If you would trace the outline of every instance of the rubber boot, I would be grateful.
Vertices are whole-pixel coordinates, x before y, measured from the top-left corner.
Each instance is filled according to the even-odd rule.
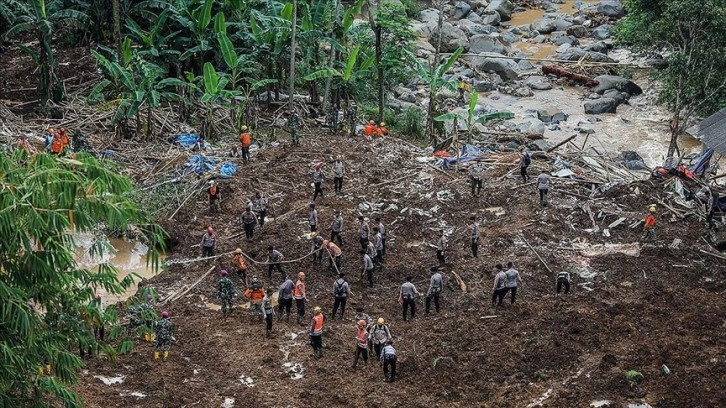
[[[166,361],[169,355],[169,351],[164,351],[163,354],[163,360]]]
[[[39,367],[38,370],[39,375],[43,375],[44,373],[44,371],[43,367]]]
[[[266,334],[265,336],[266,338],[270,338],[271,336],[271,332],[272,334],[271,330],[266,330]]]
[[[154,351],[153,356],[154,360],[158,360],[159,358],[159,353],[158,351]]]

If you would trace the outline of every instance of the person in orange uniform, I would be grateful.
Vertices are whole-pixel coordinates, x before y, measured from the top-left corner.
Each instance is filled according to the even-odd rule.
[[[62,151],[66,151],[65,150],[70,148],[70,139],[66,129],[62,127],[60,128],[59,129],[59,134],[61,142],[62,148],[61,146]]]
[[[293,295],[296,303],[297,314],[297,318],[298,324],[303,324],[305,313],[305,304],[308,300],[306,296],[306,290],[304,281],[305,279],[305,274],[302,272],[298,272],[298,279],[295,285],[294,291]]]
[[[376,129],[376,135],[380,137],[388,135],[389,132],[386,126],[385,122],[380,122],[379,126]]]
[[[262,319],[264,316],[264,312],[262,309],[262,300],[265,295],[265,290],[259,282],[256,277],[253,277],[252,282],[249,288],[245,290],[244,295],[251,303],[251,310]]]
[[[230,256],[230,257],[237,268],[237,275],[242,282],[246,284],[246,279],[247,267],[245,259],[242,253],[242,248],[237,248]]]
[[[60,133],[53,133],[52,139],[50,143],[50,150],[51,154],[55,154],[57,155],[62,153],[64,147]]]
[[[368,338],[369,334],[367,328],[366,322],[363,320],[359,320],[357,323],[356,346],[356,352],[352,368],[356,368],[360,356],[364,357],[363,358],[364,364],[367,365],[368,355]]]
[[[376,134],[376,127],[375,122],[372,120],[365,125],[363,132],[365,136],[371,136],[375,134]]]
[[[321,307],[314,307],[314,315],[311,321],[310,336],[311,345],[313,349],[315,357],[318,358],[322,357],[322,341],[323,327],[324,317],[321,311]]]
[[[656,222],[655,216],[656,210],[656,205],[651,205],[649,209],[649,213],[645,216],[645,223],[643,232],[641,236],[641,240],[648,238],[653,241],[657,240],[656,239],[656,234],[655,230]]]
[[[243,160],[246,164],[249,160],[249,148],[251,144],[251,135],[246,125],[243,125],[240,130],[241,130],[240,139]]]
[[[342,252],[340,248],[335,244],[327,240],[323,240],[322,244],[328,251],[330,255],[330,261],[329,265],[332,269],[334,263],[337,270],[340,271],[342,258]]]

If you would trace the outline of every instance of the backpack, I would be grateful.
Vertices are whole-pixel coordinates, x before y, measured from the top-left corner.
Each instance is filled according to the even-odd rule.
[[[335,283],[336,285],[335,290],[335,294],[334,292],[335,297],[343,297],[346,295],[346,291],[344,289],[344,285],[345,281],[344,280],[342,284],[337,281]]]
[[[524,161],[525,167],[528,167],[531,163],[531,159],[529,155],[527,154],[525,154],[524,157]]]

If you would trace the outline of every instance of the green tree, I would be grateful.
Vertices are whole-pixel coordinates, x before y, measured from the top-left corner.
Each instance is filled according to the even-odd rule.
[[[109,264],[102,264],[97,273],[79,267],[74,258],[74,233],[89,233],[98,236],[109,230],[124,232],[135,226],[145,233],[150,248],[148,255],[154,267],[158,267],[158,254],[154,248],[163,246],[163,231],[149,220],[127,196],[131,188],[130,180],[106,168],[93,157],[80,152],[73,160],[42,154],[31,156],[25,150],[19,149],[12,152],[0,151],[0,299],[0,354],[3,362],[0,366],[0,394],[4,407],[82,406],[78,397],[68,386],[76,381],[76,373],[84,364],[74,353],[79,345],[100,348],[105,356],[112,358],[133,344],[130,340],[122,342],[118,350],[107,344],[97,345],[88,328],[92,320],[100,318],[98,309],[91,305],[97,287],[113,294],[122,294],[134,279],[130,277],[119,282],[115,269]],[[92,247],[90,252],[99,258],[108,250],[104,239],[98,239]],[[46,364],[52,366],[52,375],[39,374]],[[121,328],[117,327],[112,332],[119,333]]]
[[[708,115],[726,106],[726,26],[726,4],[721,0],[705,0],[697,2],[685,0],[627,0],[624,5],[629,13],[618,28],[618,36],[621,41],[648,50],[667,50],[666,67],[656,71],[655,76],[664,84],[659,97],[673,112],[671,123],[671,139],[668,151],[669,158],[678,150],[677,138],[688,125],[690,119],[695,115]]]

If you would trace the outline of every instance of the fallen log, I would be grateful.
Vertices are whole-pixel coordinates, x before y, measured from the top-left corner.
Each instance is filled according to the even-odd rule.
[[[573,135],[564,140],[546,151],[548,153],[549,153],[555,150],[565,144],[569,142],[575,138],[580,134],[578,133],[577,133]]]
[[[451,272],[459,285],[459,286],[462,291],[463,292],[467,292],[467,286],[458,274],[452,270]]]
[[[588,76],[571,71],[559,66],[555,65],[543,65],[542,70],[543,74],[551,74],[560,77],[565,78],[577,83],[580,83],[588,87],[593,87],[598,85],[600,83],[598,81]]]

